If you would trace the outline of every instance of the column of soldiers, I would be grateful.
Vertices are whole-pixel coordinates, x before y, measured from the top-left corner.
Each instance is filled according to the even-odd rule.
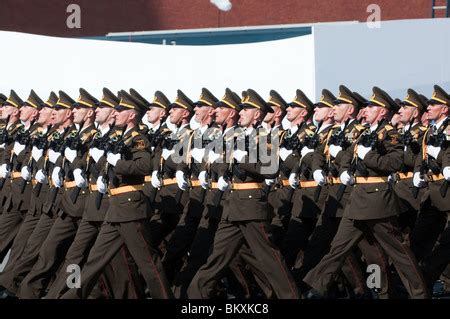
[[[0,298],[54,299],[119,298],[290,298],[427,298],[443,292],[450,272],[450,202],[448,192],[450,177],[450,95],[436,84],[430,100],[410,88],[404,100],[394,99],[381,89],[375,86],[369,100],[341,84],[337,96],[325,88],[319,101],[315,104],[299,89],[289,104],[273,89],[267,101],[251,88],[240,95],[227,88],[220,100],[204,87],[196,103],[179,90],[173,103],[161,92],[156,90],[152,103],[134,89],[114,93],[105,87],[100,101],[82,88],[76,101],[63,91],[52,92],[45,102],[32,90],[25,102],[13,90],[8,97],[0,94],[0,259],[7,265],[0,274]],[[373,269],[378,275],[374,283],[367,279]]]

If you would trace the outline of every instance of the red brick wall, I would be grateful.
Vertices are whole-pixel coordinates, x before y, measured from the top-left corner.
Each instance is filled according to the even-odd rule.
[[[231,0],[233,7],[230,12],[220,12],[207,0],[32,0],[0,0],[0,29],[63,36],[78,36],[101,35],[111,32],[130,31],[183,29],[199,28],[301,23],[354,20],[365,21],[369,15],[366,11],[368,4],[373,3],[380,5],[383,20],[418,18],[431,18],[431,0]],[[69,14],[66,10],[67,6],[72,3],[81,5],[81,29],[69,29],[66,25],[66,20]]]

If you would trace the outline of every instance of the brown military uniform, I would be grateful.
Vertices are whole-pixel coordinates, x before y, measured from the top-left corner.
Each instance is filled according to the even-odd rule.
[[[366,233],[375,237],[395,266],[408,292],[412,298],[426,298],[427,294],[422,276],[412,252],[404,242],[397,224],[397,216],[400,211],[398,204],[398,199],[387,183],[387,177],[400,169],[403,157],[403,146],[399,141],[398,132],[386,123],[379,123],[375,131],[371,133],[367,143],[372,147],[362,160],[358,159],[357,150],[359,143],[367,147],[363,139],[347,151],[343,160],[342,171],[346,171],[351,166],[356,164],[356,180],[337,233],[331,245],[330,251],[312,271],[305,277],[304,281],[322,294],[327,291],[328,286],[351,250],[361,239]],[[370,104],[391,108],[395,108],[395,102],[382,90],[374,87],[374,94],[370,100]]]
[[[125,245],[138,266],[147,284],[152,298],[170,298],[172,295],[157,252],[151,245],[151,235],[149,221],[149,208],[147,200],[142,192],[144,181],[144,177],[150,174],[150,155],[148,151],[148,140],[139,132],[136,127],[124,133],[123,138],[124,148],[121,153],[121,159],[117,162],[113,169],[115,177],[110,186],[109,207],[96,241],[89,254],[88,260],[83,268],[81,275],[83,279],[79,289],[73,289],[64,294],[61,298],[87,298],[103,269],[120,249]],[[118,110],[129,109],[129,108],[141,110],[145,108],[140,101],[132,97],[126,91],[121,91],[121,100]]]
[[[60,269],[45,298],[50,299],[56,299],[62,296],[68,289],[66,282],[68,274],[66,271],[68,265],[75,264],[82,267],[85,263],[90,250],[94,244],[109,207],[109,195],[105,194],[102,198],[100,207],[97,209],[97,198],[98,192],[96,182],[106,164],[106,158],[103,156],[96,162],[89,156],[86,163],[86,175],[89,179],[89,193],[86,198],[85,203],[84,213],[75,237],[65,257],[65,261]],[[143,297],[142,285],[139,285],[139,277],[134,264],[134,260],[130,260],[129,253],[125,246],[123,246],[104,269],[104,273],[101,277],[101,285],[108,288],[108,295],[114,299],[134,299]],[[113,129],[107,132],[102,137],[100,133],[95,136],[101,143],[122,133]]]
[[[20,171],[22,164],[29,155],[29,149],[25,149],[16,155],[13,150],[14,144],[19,131],[24,130],[23,125],[17,123],[12,125],[7,129],[8,139],[5,143],[5,149],[3,155],[2,164],[7,163],[10,171],[10,176],[3,180],[3,187],[1,191],[3,198],[3,213],[0,217],[0,260],[3,260],[20,228],[26,214],[28,207],[28,199],[25,203],[24,199],[29,195],[29,190],[22,195],[20,186],[21,175]],[[35,130],[35,127],[29,129]],[[13,190],[15,192],[13,197]]]
[[[78,156],[71,164],[65,157],[61,156],[57,165],[65,171],[64,189],[62,186],[58,193],[58,197],[54,204],[59,208],[56,211],[58,216],[55,221],[39,253],[39,257],[36,263],[22,282],[19,295],[23,298],[37,298],[41,297],[48,283],[49,275],[52,275],[57,267],[64,261],[64,257],[77,232],[84,210],[85,201],[88,191],[82,189],[75,203],[72,202],[71,193],[76,186],[74,180],[73,171],[78,168],[84,170],[88,153],[88,146],[96,132],[93,125],[79,132],[75,130],[70,131],[68,137],[72,137],[75,134],[79,134],[82,145],[78,152]]]
[[[278,172],[271,174],[266,174],[261,171],[263,165],[260,158],[257,163],[249,163],[249,155],[246,155],[243,162],[237,164],[227,163],[222,164],[219,170],[219,176],[226,176],[231,175],[231,189],[227,190],[228,195],[225,201],[221,220],[214,239],[213,251],[205,265],[201,267],[193,279],[188,290],[188,297],[193,298],[210,298],[213,294],[217,282],[224,270],[233,260],[243,245],[247,243],[258,261],[262,271],[269,281],[275,293],[278,298],[298,298],[298,292],[282,256],[272,241],[270,224],[273,214],[267,203],[267,194],[263,190],[264,179],[275,178]],[[243,101],[244,107],[253,107],[257,105],[261,108],[267,110],[267,105],[257,93],[252,90],[247,90],[248,94]],[[246,150],[256,146],[256,141],[251,141],[249,136],[249,144]]]

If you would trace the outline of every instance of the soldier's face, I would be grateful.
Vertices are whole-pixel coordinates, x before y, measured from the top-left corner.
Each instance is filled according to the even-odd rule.
[[[351,104],[338,104],[333,107],[332,115],[336,123],[342,123],[346,121],[346,115],[347,115],[349,110],[349,106],[351,106]]]
[[[163,116],[164,112],[163,109],[158,107],[153,106],[146,112],[147,118],[147,119],[149,122],[149,123],[153,124],[161,120]]]
[[[82,123],[85,119],[90,109],[82,107],[77,107],[73,109],[73,114],[74,120],[73,118],[74,123],[78,124]]]
[[[382,107],[378,106],[369,106],[364,109],[363,118],[364,122],[365,122],[371,125],[376,123],[378,122],[380,118],[381,112],[383,109]]]
[[[448,108],[446,105],[440,104],[432,104],[428,106],[427,110],[428,116],[428,120],[437,120],[441,118],[443,116],[448,115]]]
[[[182,122],[185,111],[183,108],[180,108],[176,107],[178,108],[171,108],[170,111],[170,122],[173,124],[178,125]]]
[[[51,115],[52,125],[56,126],[62,124],[67,118],[67,112],[71,110],[61,109],[59,110],[53,110]]]
[[[273,122],[275,119],[275,114],[277,110],[278,109],[273,107],[271,108],[275,111],[272,113],[268,112],[265,116],[263,120],[264,122],[269,124],[273,123]]]
[[[243,127],[250,127],[252,124],[255,118],[255,115],[258,110],[259,109],[253,108],[244,108],[246,109],[242,109],[239,113],[240,116],[239,121],[239,125]]]
[[[406,106],[406,105],[401,107],[398,113],[399,116],[398,121],[406,125],[407,124],[412,120],[415,115],[417,115],[416,111],[417,111],[415,107],[411,106]]]
[[[208,106],[200,106],[202,107],[197,106],[194,108],[195,114],[195,119],[198,123],[202,123],[202,124],[206,122],[210,122],[211,118],[211,113],[212,115],[213,108]]]
[[[114,115],[115,119],[115,125],[119,127],[123,127],[126,125],[128,125],[128,120],[129,120],[132,113],[132,111],[130,110],[125,110],[118,112],[119,111],[115,111]]]
[[[30,121],[32,117],[35,112],[35,110],[33,107],[27,106],[22,106],[20,109],[20,120],[23,121]]]
[[[316,107],[314,110],[314,117],[317,122],[321,122],[330,118],[332,114],[332,109],[328,107]]]
[[[215,111],[215,122],[219,125],[223,125],[227,119],[231,110],[231,109],[224,107],[217,107]]]
[[[37,122],[40,125],[48,125],[51,121],[52,109],[48,107],[43,107],[39,112],[39,116]]]
[[[112,108],[106,107],[98,107],[95,111],[95,120],[98,124],[102,125],[103,124],[109,119],[111,115],[114,110]]]
[[[287,119],[291,122],[298,118],[303,109],[299,107],[293,107],[289,106],[287,109]]]
[[[8,105],[2,107],[1,115],[1,119],[7,120],[8,116],[12,115],[16,112],[18,112],[20,111],[16,108],[12,106]]]

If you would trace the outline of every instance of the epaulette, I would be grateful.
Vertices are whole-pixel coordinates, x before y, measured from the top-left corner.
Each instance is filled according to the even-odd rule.
[[[96,136],[94,135],[98,132],[97,129],[94,128],[87,132],[84,132],[81,137],[81,139],[84,143],[86,141],[91,137]]]
[[[394,130],[394,127],[392,125],[388,124],[387,124],[383,127],[387,130],[385,131],[389,131]]]
[[[366,128],[367,127],[361,124],[356,124],[354,127],[356,130],[361,131],[365,130]]]
[[[339,128],[341,128],[341,124],[334,124],[332,127],[332,129]]]
[[[426,128],[428,127],[421,125],[418,126],[419,130],[420,130],[424,132],[428,129]]]

